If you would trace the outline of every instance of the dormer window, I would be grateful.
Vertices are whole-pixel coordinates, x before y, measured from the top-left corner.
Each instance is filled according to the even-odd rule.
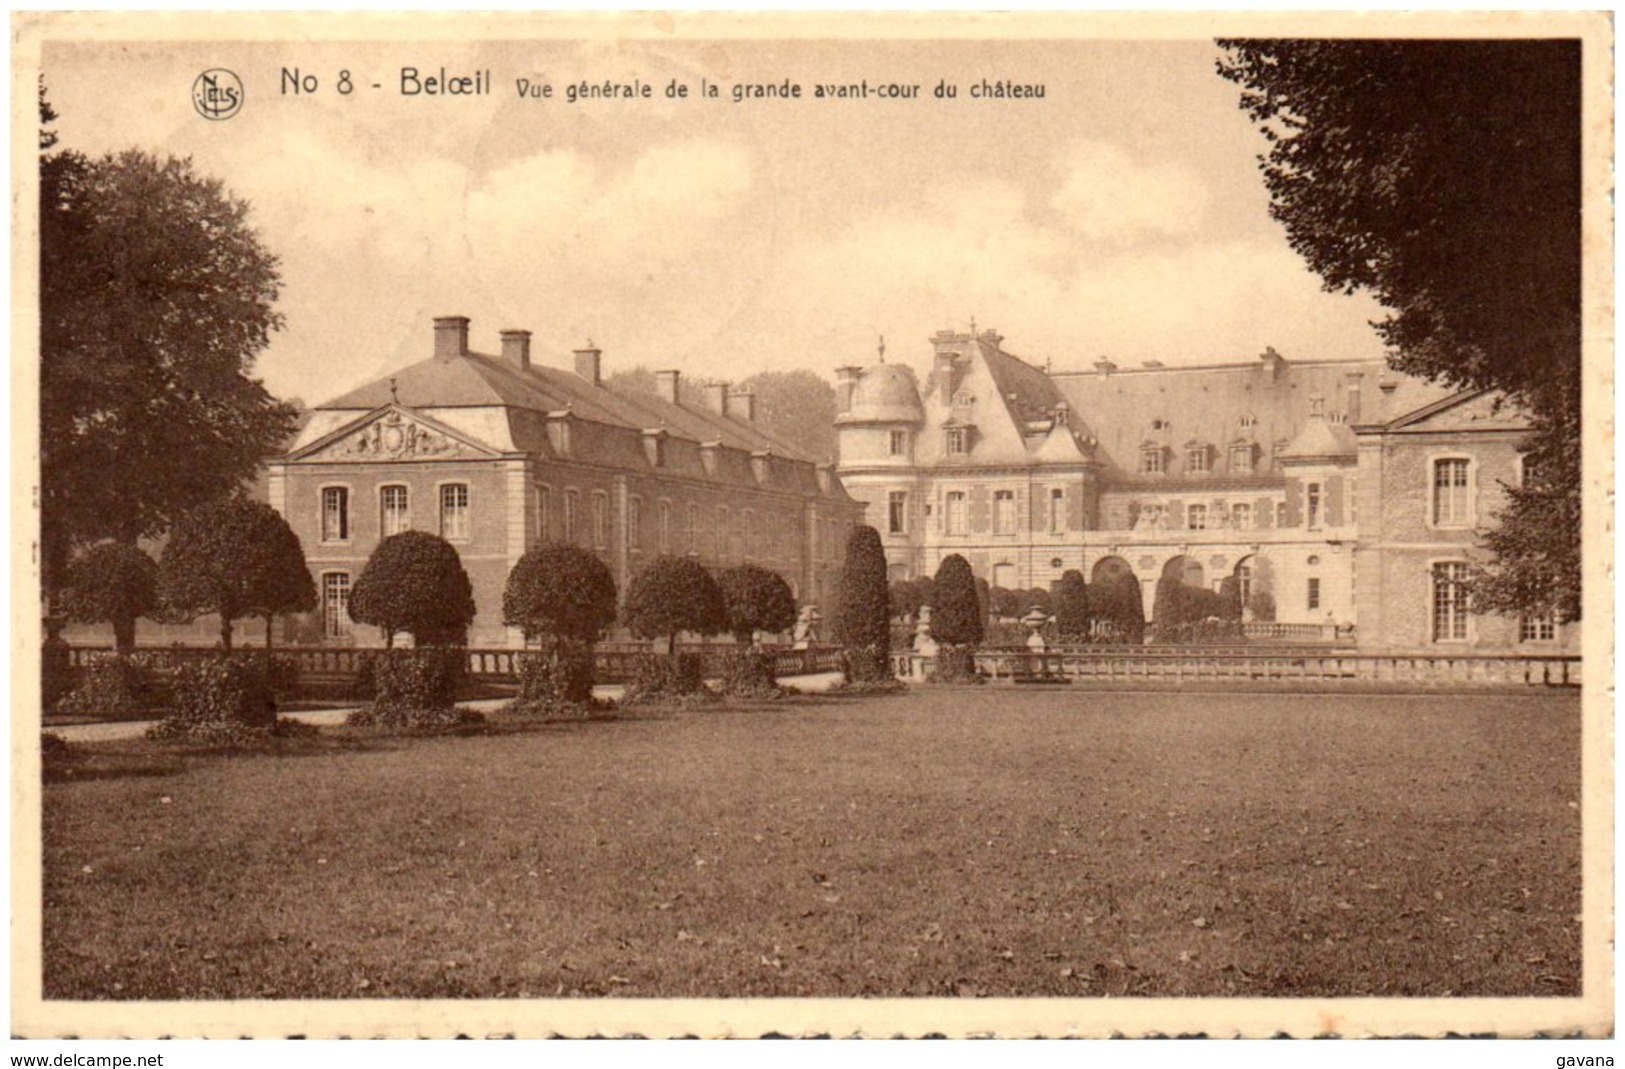
[[[1165,450],[1159,446],[1149,446],[1141,448],[1141,463],[1140,470],[1141,474],[1153,475],[1162,474],[1165,470]]]
[[[1169,421],[1159,418],[1151,420],[1151,429],[1154,431],[1164,431],[1170,428]]]
[[[1328,422],[1335,424],[1341,424],[1346,422],[1346,413],[1334,412],[1327,416]]]
[[[1257,423],[1257,419],[1250,414],[1239,417],[1238,426],[1244,429],[1249,429],[1255,427]]]
[[[892,429],[889,435],[889,455],[894,456],[905,456],[908,452],[908,432],[904,430]]]
[[[974,401],[974,395],[968,390],[961,389],[953,394],[952,399],[952,406],[961,408],[971,406]]]
[[[1188,473],[1205,473],[1209,471],[1211,466],[1211,453],[1209,447],[1206,443],[1187,443],[1185,452],[1186,462],[1186,469]]]
[[[1232,474],[1250,474],[1254,471],[1256,451],[1253,443],[1233,443],[1229,449],[1229,469]]]
[[[964,455],[968,453],[969,439],[969,428],[961,426],[947,427],[944,432],[945,438],[944,450],[947,455]]]

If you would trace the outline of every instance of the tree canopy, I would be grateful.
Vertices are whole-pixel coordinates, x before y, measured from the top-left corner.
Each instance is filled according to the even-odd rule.
[[[1063,641],[1070,642],[1086,641],[1089,635],[1090,604],[1087,586],[1083,575],[1079,570],[1069,569],[1063,573],[1053,592],[1053,603],[1056,631]]]
[[[546,635],[589,643],[597,641],[604,630],[616,621],[617,591],[610,570],[595,554],[574,544],[545,543],[525,553],[509,573],[503,596],[504,625],[520,628],[528,639]]]
[[[311,611],[317,604],[316,592],[299,539],[279,513],[268,505],[233,495],[187,512],[174,527],[159,562],[159,596],[166,608],[179,613],[217,613],[220,618],[222,647],[232,649],[232,622],[244,616],[263,613],[267,618],[267,643],[270,639],[270,616],[279,613]]]
[[[752,642],[754,631],[783,632],[794,626],[797,615],[796,601],[788,583],[778,573],[750,564],[746,564],[722,571],[716,578],[723,595],[726,615],[726,627],[742,645]]]
[[[62,606],[70,620],[89,623],[110,622],[114,631],[116,649],[123,654],[134,649],[136,620],[157,608],[157,564],[143,549],[125,543],[105,542],[94,546],[73,560],[67,568]]]
[[[249,222],[249,207],[183,159],[161,159],[133,150],[94,159],[67,150],[42,155],[40,248],[42,517],[49,584],[73,547],[108,537],[127,542],[163,531],[190,511],[241,486],[293,431],[294,415],[251,376],[252,362],[283,322],[274,308],[280,286],[277,263]]]
[[[1262,165],[1273,216],[1285,225],[1288,239],[1330,290],[1371,292],[1393,312],[1376,326],[1397,370],[1461,387],[1502,390],[1533,414],[1529,451],[1559,463],[1542,462],[1536,484],[1514,490],[1485,543],[1497,557],[1474,584],[1480,607],[1501,611],[1550,612],[1569,619],[1579,612],[1580,532],[1577,521],[1580,497],[1581,49],[1573,40],[1228,40],[1218,73],[1242,87],[1241,105],[1270,141]]]
[[[409,632],[418,646],[461,645],[476,614],[471,582],[454,547],[441,537],[422,531],[410,530],[384,538],[373,551],[353,587],[349,601],[349,614],[356,622],[378,626],[385,632],[386,644],[392,646],[395,633]]]
[[[624,621],[635,637],[642,639],[669,638],[671,652],[675,657],[677,636],[684,631],[711,636],[722,631],[727,625],[726,607],[721,589],[706,569],[696,562],[685,557],[662,555],[654,558],[632,579],[623,610]]]

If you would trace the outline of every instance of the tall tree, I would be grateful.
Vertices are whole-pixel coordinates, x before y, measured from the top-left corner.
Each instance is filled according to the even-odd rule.
[[[1535,457],[1577,460],[1580,451],[1581,49],[1579,41],[1228,40],[1218,73],[1242,87],[1241,105],[1270,141],[1262,166],[1274,216],[1285,225],[1289,241],[1332,291],[1370,291],[1394,312],[1376,326],[1396,369],[1456,386],[1502,390],[1533,413],[1528,449]],[[1482,608],[1573,616],[1579,614],[1580,465],[1542,462],[1536,482],[1512,496],[1486,543],[1498,558],[1474,584]]]
[[[1069,569],[1063,573],[1053,592],[1053,602],[1056,632],[1063,643],[1087,642],[1089,636],[1090,604],[1088,590],[1083,574],[1077,570]]]
[[[280,514],[269,505],[235,496],[210,503],[185,515],[174,527],[159,562],[159,598],[174,613],[218,613],[222,648],[232,650],[234,620],[251,615],[264,615],[269,646],[274,614],[311,611],[317,605],[316,591],[298,538]]]
[[[251,372],[252,362],[283,322],[274,308],[280,285],[277,263],[249,222],[249,207],[183,159],[161,159],[133,150],[92,160],[72,152],[48,153],[41,163],[41,466],[43,523],[48,582],[55,579],[72,546],[107,538],[128,542],[163,531],[187,512],[242,485],[293,430],[293,411],[272,398]]]

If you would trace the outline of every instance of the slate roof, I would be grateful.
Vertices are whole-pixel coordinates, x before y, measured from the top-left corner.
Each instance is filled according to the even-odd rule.
[[[500,408],[510,410],[514,441],[524,449],[538,430],[536,421],[519,413],[546,413],[569,409],[577,419],[637,431],[665,428],[670,436],[699,443],[716,442],[746,452],[771,451],[775,456],[816,465],[820,461],[797,445],[772,434],[756,424],[728,417],[704,407],[671,404],[656,396],[619,392],[608,386],[595,386],[574,372],[532,362],[528,371],[501,357],[471,351],[452,359],[432,356],[315,407],[319,410],[371,411],[398,399],[401,404],[420,409],[471,408]]]

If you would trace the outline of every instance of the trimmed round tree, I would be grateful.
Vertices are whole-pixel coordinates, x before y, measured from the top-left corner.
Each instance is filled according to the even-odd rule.
[[[1089,637],[1090,605],[1088,590],[1083,574],[1077,570],[1066,570],[1054,589],[1052,597],[1056,633],[1062,643],[1078,643],[1087,642]]]
[[[393,647],[394,636],[402,631],[411,634],[417,646],[462,646],[476,611],[470,580],[454,547],[444,539],[423,531],[407,531],[386,538],[375,548],[352,589],[349,601],[349,614],[356,622],[377,626],[384,632],[386,647]]]
[[[675,662],[678,653],[677,636],[684,631],[704,635],[716,635],[727,627],[727,613],[721,589],[706,569],[689,558],[664,555],[656,557],[635,576],[630,586],[623,611],[624,621],[635,637],[642,639],[669,638],[669,652]]]
[[[785,632],[794,626],[797,614],[795,599],[787,582],[775,572],[749,564],[722,571],[716,578],[724,599],[726,619],[725,629],[731,632],[740,645],[750,645],[754,640],[754,632]]]
[[[1218,593],[1221,601],[1219,616],[1223,619],[1239,621],[1242,617],[1242,603],[1239,578],[1233,574],[1222,578]]]
[[[116,651],[123,656],[134,650],[136,619],[157,609],[158,566],[149,554],[134,545],[118,542],[105,542],[94,546],[71,562],[66,569],[66,581],[61,594],[61,606],[72,621],[87,623],[110,623],[113,628]]]
[[[222,648],[231,651],[234,620],[257,613],[265,617],[269,646],[275,614],[312,611],[317,603],[315,588],[298,538],[280,514],[269,505],[239,497],[222,499],[188,513],[172,530],[159,562],[159,599],[167,609],[180,613],[218,613]]]
[[[1136,645],[1143,643],[1145,625],[1143,605],[1138,583],[1130,572],[1108,572],[1094,585],[1100,596],[1096,600],[1095,616],[1109,625],[1119,642]]]
[[[617,591],[608,567],[594,554],[574,544],[545,543],[525,553],[509,573],[503,596],[503,624],[521,629],[527,639],[541,642],[541,651],[523,659],[521,698],[531,701],[552,700],[584,702],[590,699],[593,680],[592,647],[616,618]]]
[[[873,526],[859,525],[854,527],[848,539],[839,588],[839,614],[836,621],[836,636],[845,648],[848,664],[848,674],[853,682],[878,682],[890,679],[890,609],[885,556],[878,531]]]

